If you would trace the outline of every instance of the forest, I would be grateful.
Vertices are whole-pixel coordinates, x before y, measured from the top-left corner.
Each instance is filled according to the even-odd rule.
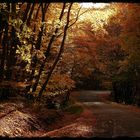
[[[109,99],[114,102],[136,106],[140,106],[140,3],[109,3],[97,5],[86,4],[77,2],[72,3],[68,2],[58,3],[41,3],[43,2],[35,3],[22,2],[10,3],[6,3],[0,3],[0,102],[3,103],[8,102],[14,98],[14,102],[18,101],[22,98],[24,98],[25,102],[31,105],[35,104],[44,105],[48,108],[55,109],[66,109],[71,103],[71,93],[74,91],[87,90],[104,91],[108,90],[111,91]]]

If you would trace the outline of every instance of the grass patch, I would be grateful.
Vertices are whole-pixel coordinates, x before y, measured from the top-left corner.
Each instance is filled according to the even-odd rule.
[[[67,112],[71,114],[77,114],[78,115],[82,113],[84,109],[83,108],[82,106],[78,105],[75,105],[71,106],[64,110]]]

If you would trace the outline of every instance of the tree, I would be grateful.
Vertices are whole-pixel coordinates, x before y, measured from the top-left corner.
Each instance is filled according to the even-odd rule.
[[[52,74],[63,52],[68,28],[71,28],[75,24],[78,19],[80,8],[72,10],[72,4],[66,3],[23,3],[19,6],[18,2],[13,4],[9,3],[3,8],[1,14],[2,20],[6,13],[7,19],[1,21],[3,26],[2,25],[1,32],[5,27],[5,31],[1,33],[2,54],[1,57],[1,79],[10,81],[9,83],[13,81],[21,81],[24,83],[30,83],[27,89],[26,87],[26,92],[32,94],[36,96],[37,92],[39,92],[38,97],[41,97],[43,92],[46,88]],[[8,44],[4,41],[9,38],[9,47],[7,46]],[[7,34],[11,31],[11,37]],[[17,5],[20,8],[16,9]],[[9,10],[11,7],[13,11]],[[79,5],[75,4],[75,5],[76,7]],[[53,10],[55,6],[56,10]],[[14,12],[16,14],[10,14]],[[7,13],[7,8],[9,8],[8,11]],[[14,49],[12,48],[14,44]],[[10,62],[11,59],[13,63]],[[46,83],[45,81],[46,78]]]
[[[121,59],[118,65],[119,66],[118,69],[117,74],[113,79],[113,87],[114,97],[118,102],[133,103],[139,104],[139,79],[139,55],[140,53],[138,47],[139,49],[139,33],[137,29],[139,28],[139,5],[135,4],[118,4],[119,10],[118,14],[109,21],[114,24],[114,27],[119,31],[119,35],[117,32],[116,36],[117,41],[119,44],[119,45],[124,52],[125,55],[124,55],[123,59]],[[119,27],[115,25],[116,23],[122,28],[118,28]],[[130,24],[132,20],[133,22],[134,23]],[[112,29],[112,28],[113,27],[109,28]]]

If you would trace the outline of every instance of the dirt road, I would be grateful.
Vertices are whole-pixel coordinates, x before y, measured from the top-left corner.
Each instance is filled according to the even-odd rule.
[[[140,137],[140,108],[134,106],[128,105],[118,104],[109,100],[110,91],[76,91],[71,94],[71,97],[75,98],[78,101],[82,103],[84,110],[84,112],[80,115],[78,119],[72,120],[71,119],[71,123],[60,128],[50,132],[43,136],[56,137],[90,137],[88,138],[94,137],[104,138],[123,137]]]
[[[94,132],[93,137],[116,137],[120,136],[133,137],[140,137],[140,108],[133,106],[129,105],[117,104],[117,103],[106,100],[110,93],[109,91],[80,91],[73,93],[78,96],[76,96],[77,100],[81,101],[86,107],[90,108],[90,109],[95,117],[96,121],[96,123],[93,127]]]

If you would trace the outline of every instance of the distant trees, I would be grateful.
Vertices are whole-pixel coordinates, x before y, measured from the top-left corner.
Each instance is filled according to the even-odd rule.
[[[83,24],[79,24],[81,33],[74,37],[74,43],[78,46],[83,50],[86,55],[87,53],[86,59],[92,56],[92,61],[88,62],[88,63],[92,64],[92,70],[89,76],[85,76],[85,79],[82,80],[87,82],[91,79],[92,83],[96,83],[96,79],[102,86],[104,86],[104,81],[112,82],[113,97],[115,101],[121,102],[139,104],[139,86],[140,88],[139,82],[140,78],[139,73],[139,68],[140,62],[139,64],[140,57],[139,59],[140,54],[139,49],[139,18],[140,13],[139,8],[139,4],[125,4],[121,3],[119,4],[115,4],[111,6],[117,7],[117,14],[113,15],[108,19],[108,23],[103,23],[103,28],[97,29],[95,27],[92,20]],[[79,70],[77,68],[77,73]],[[99,81],[99,76],[101,81]],[[98,71],[98,74],[95,72]],[[97,79],[94,77],[98,77]]]
[[[122,91],[119,91],[120,96],[118,96],[120,102],[121,98],[123,98],[123,102],[129,103],[140,104],[140,94],[139,90],[140,86],[139,84],[140,78],[140,68],[139,70],[140,63],[139,59],[140,61],[139,55],[140,57],[139,44],[139,40],[140,42],[139,35],[139,27],[140,23],[139,16],[140,14],[139,7],[140,9],[139,4],[127,4],[124,8],[120,7],[120,13],[118,14],[119,20],[120,18],[120,23],[122,27],[122,31],[119,40],[120,38],[120,43],[127,55],[123,61],[121,61],[120,65],[120,69],[118,77],[116,82],[114,80],[114,89],[116,84],[120,83],[120,85],[116,85],[116,89],[117,88]],[[118,90],[114,90],[114,94],[118,94]]]

